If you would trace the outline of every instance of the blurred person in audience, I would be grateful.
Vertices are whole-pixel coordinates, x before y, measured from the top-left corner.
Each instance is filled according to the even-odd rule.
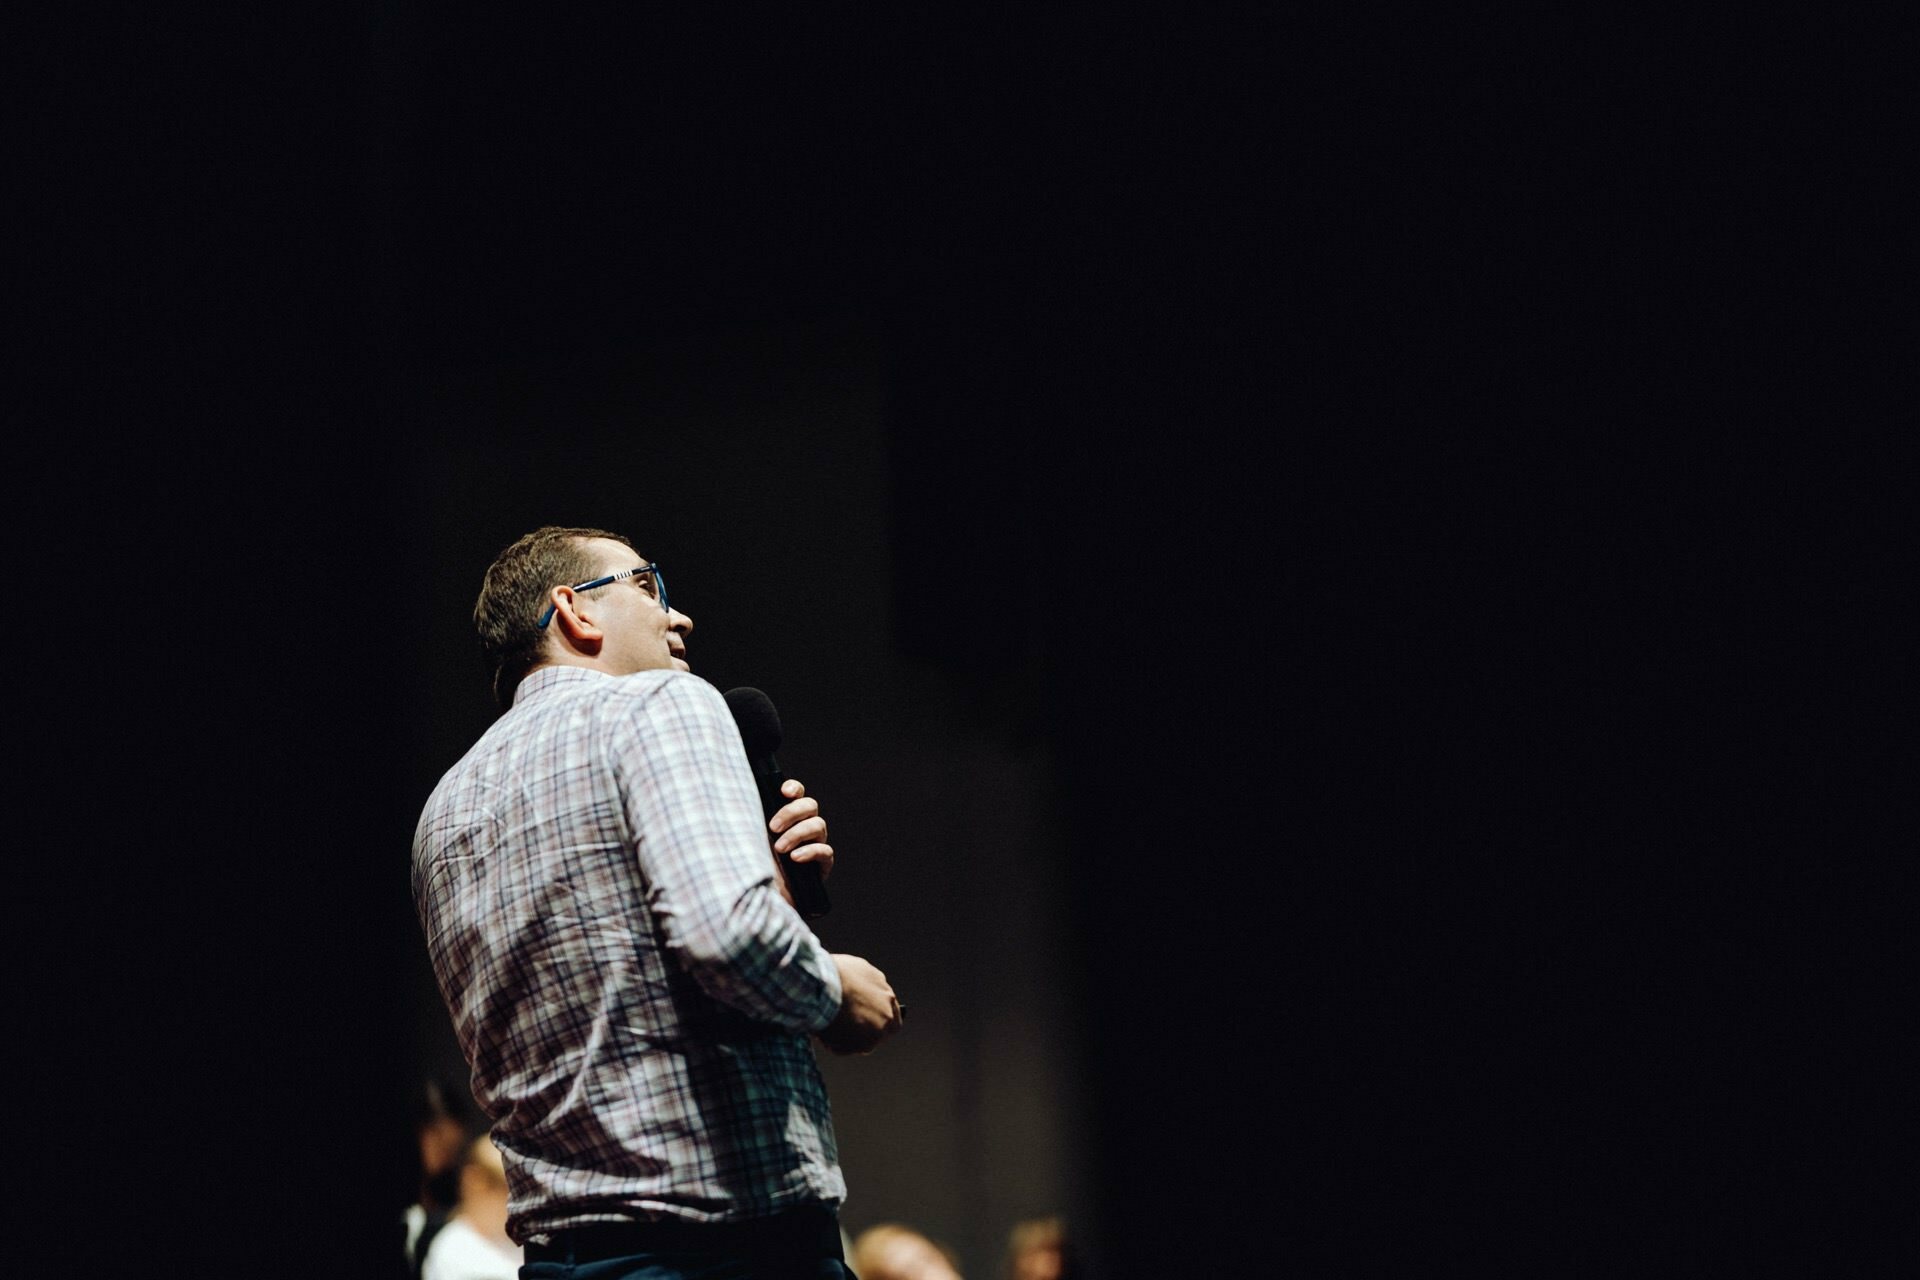
[[[482,1135],[470,1145],[460,1170],[458,1207],[426,1249],[421,1280],[517,1280],[523,1252],[507,1235],[508,1187],[501,1154],[488,1137]]]
[[[472,1112],[463,1088],[438,1079],[425,1079],[416,1098],[416,1133],[420,1174],[417,1201],[405,1211],[404,1248],[408,1274],[416,1277],[431,1238],[444,1224],[458,1200],[462,1159],[470,1141],[468,1127]]]
[[[1014,1226],[1009,1236],[1006,1270],[1009,1280],[1072,1280],[1078,1273],[1074,1266],[1063,1219],[1055,1216],[1025,1219]]]
[[[867,1229],[855,1239],[850,1261],[860,1280],[961,1280],[956,1259],[946,1250],[925,1236],[901,1224],[883,1223]]]

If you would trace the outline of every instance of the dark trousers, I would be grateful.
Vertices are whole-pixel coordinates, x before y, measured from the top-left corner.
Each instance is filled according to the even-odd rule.
[[[747,1222],[710,1224],[670,1221],[591,1226],[561,1233],[548,1245],[527,1244],[520,1280],[856,1280],[843,1258],[837,1215],[830,1209],[820,1206]]]

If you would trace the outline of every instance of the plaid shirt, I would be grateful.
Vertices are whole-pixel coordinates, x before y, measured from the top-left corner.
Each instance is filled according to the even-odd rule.
[[[657,1217],[710,1221],[755,1218],[799,1205],[840,1202],[845,1194],[823,1085],[806,1035],[832,1021],[842,997],[837,971],[816,937],[780,895],[759,801],[736,727],[719,692],[697,677],[671,670],[615,677],[579,667],[537,668],[518,687],[514,705],[443,778],[426,804],[413,843],[413,891],[434,969],[510,1178],[510,1234],[525,1243],[563,1227]]]

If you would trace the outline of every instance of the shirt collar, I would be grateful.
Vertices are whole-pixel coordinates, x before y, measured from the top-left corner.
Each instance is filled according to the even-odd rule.
[[[531,700],[567,684],[615,678],[608,673],[585,667],[561,664],[539,667],[521,679],[514,693],[514,707],[518,708]]]

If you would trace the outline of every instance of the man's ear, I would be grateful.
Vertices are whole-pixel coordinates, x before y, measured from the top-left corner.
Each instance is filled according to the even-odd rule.
[[[604,642],[604,632],[589,618],[576,611],[576,605],[587,605],[570,587],[559,586],[552,589],[549,599],[556,609],[550,625],[559,628],[563,642],[572,648],[590,654],[597,654]]]

